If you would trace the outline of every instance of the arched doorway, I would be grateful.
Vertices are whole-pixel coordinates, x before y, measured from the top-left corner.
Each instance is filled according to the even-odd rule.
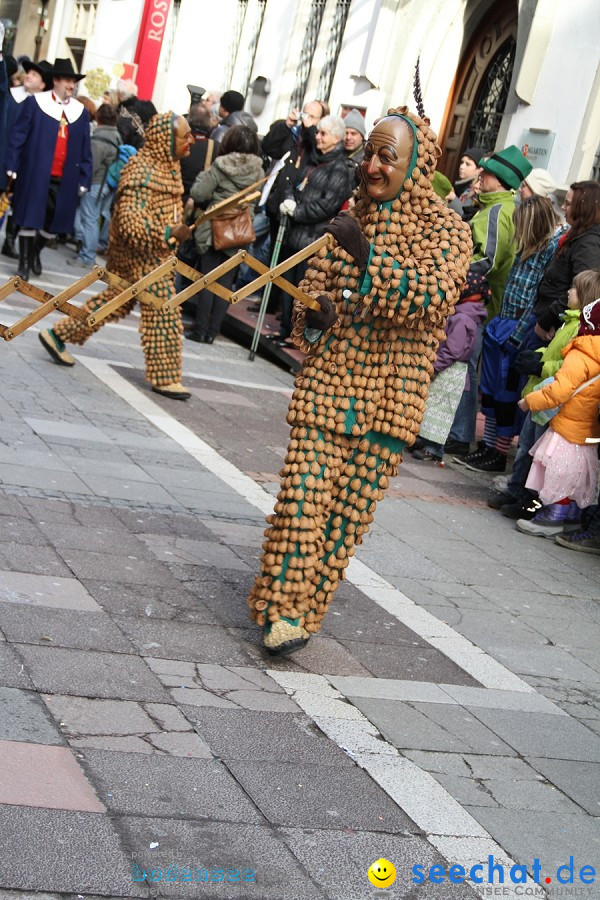
[[[516,0],[499,0],[485,12],[483,19],[476,28],[461,57],[453,87],[451,91],[441,130],[441,144],[444,152],[442,170],[452,179],[457,177],[458,167],[462,154],[467,147],[475,145],[493,149],[498,134],[511,80],[515,56],[518,21],[518,8]]]

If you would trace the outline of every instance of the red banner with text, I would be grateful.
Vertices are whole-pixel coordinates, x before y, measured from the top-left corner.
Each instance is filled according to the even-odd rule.
[[[138,67],[136,82],[140,99],[151,100],[153,92],[162,45],[172,0],[145,0],[135,56],[135,62]]]

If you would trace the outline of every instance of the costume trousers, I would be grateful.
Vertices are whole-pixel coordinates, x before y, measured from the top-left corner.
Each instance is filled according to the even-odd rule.
[[[479,325],[472,355],[468,363],[469,388],[464,390],[449,435],[451,439],[470,444],[475,438],[476,422],[479,400],[478,393],[478,367],[481,354],[483,337],[483,326]]]
[[[141,311],[140,331],[142,347],[145,359],[147,380],[155,386],[162,387],[181,380],[182,370],[182,326],[181,311],[179,307],[171,311],[159,310],[145,303],[140,303]],[[64,342],[83,345],[91,335],[98,331],[104,324],[122,319],[131,311],[137,300],[132,299],[114,311],[105,319],[93,326],[67,316],[59,321],[53,328],[54,333]],[[110,289],[88,301],[83,307],[88,314],[95,312],[116,296],[119,291]]]
[[[230,306],[228,302],[206,289],[200,292],[196,298],[196,331],[202,335],[207,335],[213,338],[220,334],[221,328]],[[201,271],[206,274],[229,259],[226,253],[209,248],[201,257]],[[231,270],[218,279],[218,283],[227,289],[231,289],[235,275],[235,270]]]
[[[401,454],[382,444],[381,435],[371,432],[367,437],[357,438],[293,426],[274,514],[267,519],[270,526],[265,533],[260,573],[248,599],[252,617],[260,626],[280,618],[298,619],[308,632],[317,633],[330,602],[350,560],[372,521],[377,500],[382,499],[391,475],[396,473]]]

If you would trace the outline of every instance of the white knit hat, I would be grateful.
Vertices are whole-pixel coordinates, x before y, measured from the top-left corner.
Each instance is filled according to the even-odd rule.
[[[547,170],[540,168],[534,168],[524,180],[534,194],[539,196],[546,197],[556,192],[558,185],[554,180]]]

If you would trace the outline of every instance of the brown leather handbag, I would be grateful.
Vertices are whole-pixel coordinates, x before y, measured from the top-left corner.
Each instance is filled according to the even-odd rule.
[[[213,246],[215,250],[239,249],[253,243],[256,238],[253,226],[253,220],[249,206],[230,209],[211,219]]]

